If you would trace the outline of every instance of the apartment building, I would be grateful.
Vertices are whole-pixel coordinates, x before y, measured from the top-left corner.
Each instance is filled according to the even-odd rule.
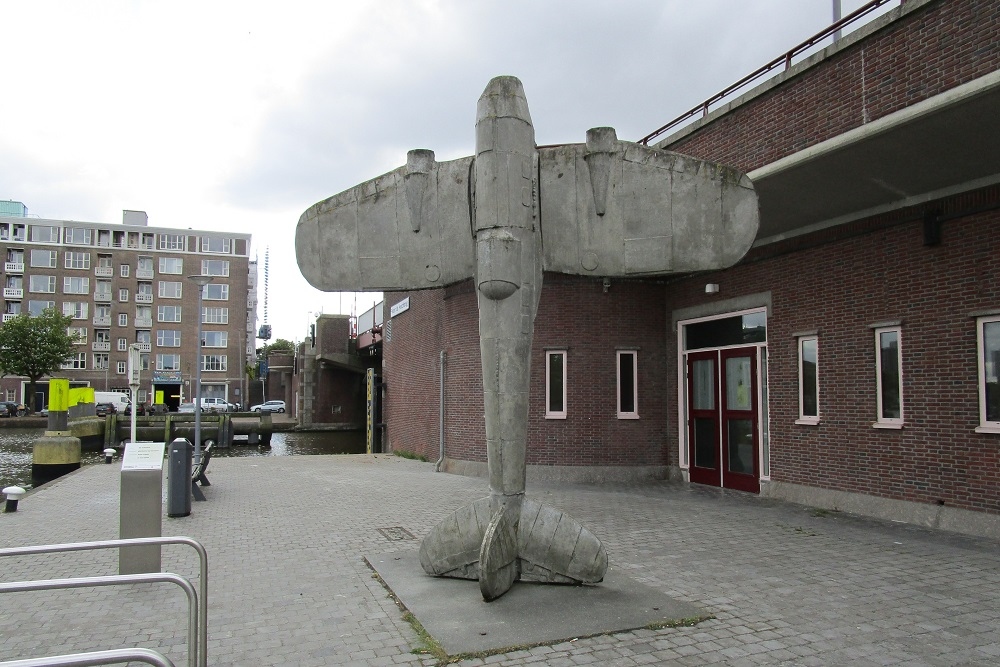
[[[100,391],[128,391],[128,353],[133,342],[139,344],[141,371],[139,402],[162,403],[174,408],[193,396],[199,364],[205,396],[219,396],[233,403],[245,402],[246,384],[244,368],[254,354],[256,314],[256,263],[249,259],[251,234],[152,227],[144,211],[124,211],[122,224],[31,218],[20,202],[7,202],[0,210],[0,255],[4,256],[2,317],[5,322],[24,312],[34,316],[50,306],[72,318],[71,331],[79,336],[76,353],[59,372],[75,386],[90,386]],[[7,400],[30,402],[35,410],[47,403],[48,383],[43,378],[34,397],[26,397],[27,378],[5,377],[0,380],[0,394]],[[211,277],[204,290],[200,319],[203,347],[198,360],[199,289],[189,276]]]

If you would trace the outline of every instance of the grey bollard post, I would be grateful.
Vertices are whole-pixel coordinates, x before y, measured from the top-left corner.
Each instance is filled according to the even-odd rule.
[[[184,517],[190,515],[192,506],[192,484],[193,446],[189,441],[183,438],[177,438],[170,443],[168,451],[168,460],[167,517]]]

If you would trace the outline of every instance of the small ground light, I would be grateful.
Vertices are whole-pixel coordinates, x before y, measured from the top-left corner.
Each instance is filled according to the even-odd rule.
[[[18,501],[25,493],[25,489],[17,486],[11,486],[3,488],[2,493],[6,495],[6,502],[4,510],[5,513],[16,512]]]
[[[105,464],[111,464],[113,457],[116,452],[116,450],[112,448],[107,448],[103,450],[105,458]]]

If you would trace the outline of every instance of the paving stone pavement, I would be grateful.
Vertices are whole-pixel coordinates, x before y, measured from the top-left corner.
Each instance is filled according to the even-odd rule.
[[[1000,542],[825,512],[739,493],[673,483],[633,485],[529,484],[528,494],[571,514],[606,542],[611,567],[666,594],[707,609],[715,617],[692,627],[638,630],[459,660],[458,665],[733,665],[914,665],[1000,665]],[[194,503],[191,517],[162,519],[164,535],[187,535],[204,543],[209,555],[209,664],[221,666],[436,665],[439,659],[419,652],[421,639],[362,560],[365,553],[415,550],[428,530],[451,511],[487,493],[485,480],[433,472],[433,465],[385,455],[214,458],[206,502]],[[4,595],[0,605],[0,661],[78,651],[140,646],[162,651],[178,665],[186,664],[186,600],[176,586],[144,584],[137,586]],[[0,547],[118,538],[120,465],[94,465],[31,492],[13,514],[0,514]],[[0,559],[0,581],[117,574],[117,555],[114,550]],[[198,581],[197,557],[189,547],[163,547],[163,569]]]

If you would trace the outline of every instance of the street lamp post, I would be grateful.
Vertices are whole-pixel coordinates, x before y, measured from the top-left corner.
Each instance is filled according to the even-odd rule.
[[[195,275],[186,277],[197,286],[199,291],[198,296],[197,326],[196,358],[195,363],[196,373],[194,393],[195,411],[195,439],[193,457],[193,465],[197,469],[201,462],[202,451],[201,442],[201,416],[202,406],[201,402],[202,388],[201,384],[202,346],[202,315],[204,287],[212,281],[214,277],[202,275]]]

